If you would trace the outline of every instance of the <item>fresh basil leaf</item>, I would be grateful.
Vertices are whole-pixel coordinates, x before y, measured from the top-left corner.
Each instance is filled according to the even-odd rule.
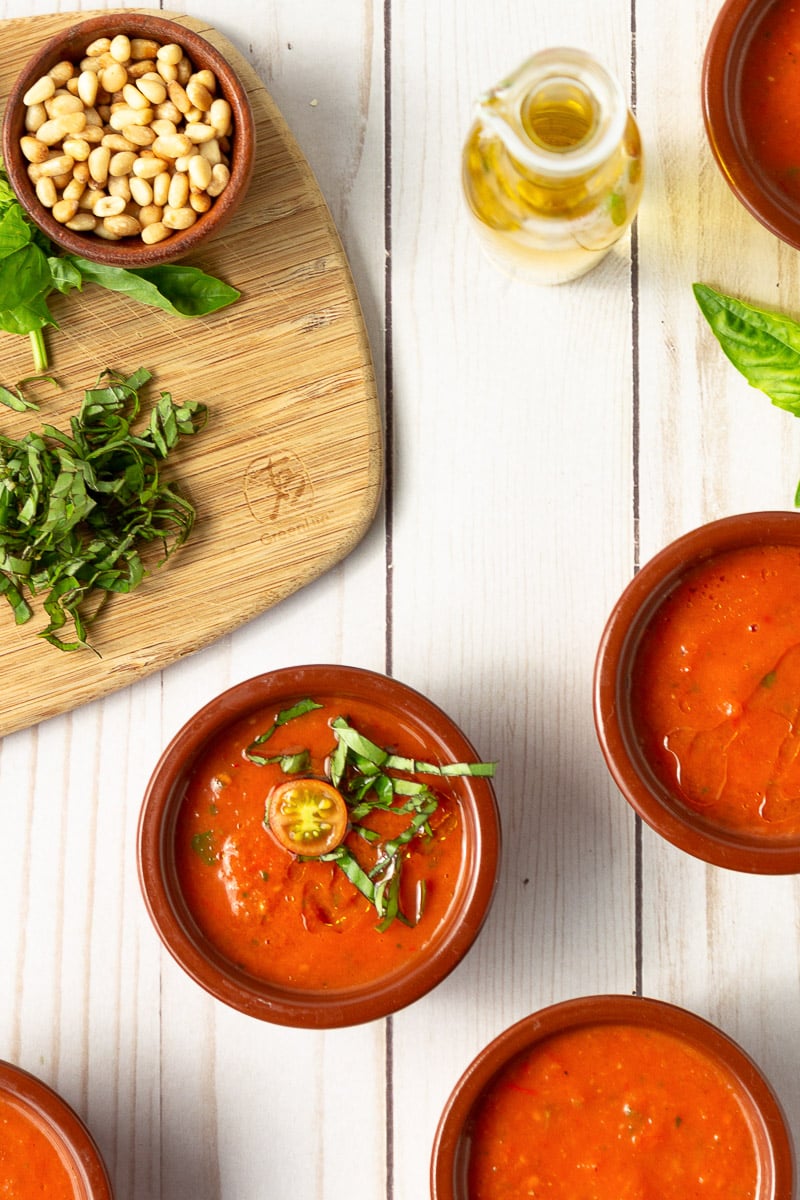
[[[95,263],[78,256],[69,256],[69,260],[79,272],[84,282],[93,283],[111,291],[124,294],[140,303],[159,308],[173,315],[194,316],[206,314],[233,302],[241,293],[196,268],[166,265],[158,267],[139,269],[128,269]]]
[[[775,406],[800,416],[800,325],[785,315],[764,310],[716,291],[705,284],[695,283],[692,288],[698,304],[726,356],[753,387],[765,392]]]
[[[220,279],[210,276],[198,268],[178,263],[159,265],[147,268],[134,268],[133,273],[143,280],[155,286],[161,295],[171,302],[173,309],[182,316],[193,317],[204,315],[225,307],[240,297],[240,292]]]

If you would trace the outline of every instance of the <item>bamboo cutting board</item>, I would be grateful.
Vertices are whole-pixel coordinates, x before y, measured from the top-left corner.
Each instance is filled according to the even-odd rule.
[[[138,305],[94,287],[50,303],[61,330],[46,332],[51,370],[62,388],[36,384],[40,412],[17,414],[0,407],[0,430],[15,438],[45,421],[64,429],[87,389],[107,367],[127,374],[143,366],[154,374],[144,407],[162,390],[209,405],[209,424],[170,456],[167,471],[197,507],[198,519],[188,543],[128,596],[113,596],[90,630],[93,651],[61,652],[35,636],[45,623],[41,614],[19,628],[0,598],[0,677],[4,692],[0,737],[126,685],[206,645],[275,604],[341,560],[365,534],[378,504],[382,472],[380,417],[369,348],[351,275],[334,225],[312,173],[269,94],[243,57],[218,33],[196,18],[162,13],[199,32],[222,51],[246,83],[256,123],[256,166],[245,204],[216,240],[187,260],[226,280],[243,293],[234,305],[208,317],[186,320]],[[92,13],[82,12],[0,22],[0,94],[3,104],[13,81],[38,43]],[[0,333],[0,381],[9,386],[33,371],[27,339]]]

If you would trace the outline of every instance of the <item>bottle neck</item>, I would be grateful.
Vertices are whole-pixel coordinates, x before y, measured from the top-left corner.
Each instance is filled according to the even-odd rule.
[[[503,143],[508,153],[522,169],[532,174],[556,179],[591,173],[611,156],[620,144],[628,118],[626,99],[617,81],[587,53],[569,49],[553,49],[536,54],[506,80],[479,98],[475,115],[480,124]]]

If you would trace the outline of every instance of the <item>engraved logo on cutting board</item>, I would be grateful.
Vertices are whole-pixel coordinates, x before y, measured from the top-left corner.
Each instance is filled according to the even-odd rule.
[[[267,541],[277,537],[284,537],[296,528],[322,523],[311,514],[314,494],[309,473],[300,458],[290,450],[279,450],[254,460],[249,464],[245,478],[245,499],[252,515],[262,528],[262,540]]]

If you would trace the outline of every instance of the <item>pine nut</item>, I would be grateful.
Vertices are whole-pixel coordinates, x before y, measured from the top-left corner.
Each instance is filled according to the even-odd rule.
[[[122,213],[122,214],[106,217],[103,222],[104,227],[110,232],[119,237],[123,237],[134,236],[141,233],[142,227],[139,221],[134,217],[128,214]]]
[[[126,176],[131,174],[134,162],[136,158],[136,154],[129,150],[123,150],[111,155],[108,169],[109,175],[117,177]]]
[[[69,221],[65,222],[65,226],[71,230],[77,232],[91,232],[97,224],[95,216],[89,212],[78,211]]]
[[[118,197],[106,195],[99,197],[93,208],[93,212],[96,217],[103,218],[111,216],[115,216],[123,213],[126,206],[126,202],[123,197]]]
[[[168,93],[166,85],[159,77],[153,78],[146,75],[137,80],[136,87],[150,104],[157,106],[165,102]]]
[[[42,175],[53,177],[71,173],[74,163],[71,157],[67,155],[61,155],[39,164],[39,169]]]
[[[85,52],[86,56],[90,58],[95,57],[99,57],[101,54],[108,53],[110,49],[111,41],[109,37],[101,37],[92,42],[87,48]]]
[[[163,170],[153,179],[153,202],[157,205],[163,208],[167,202],[171,180],[169,172]]]
[[[100,84],[110,95],[121,90],[127,82],[127,72],[120,62],[115,61],[101,71],[99,79]]]
[[[131,174],[129,185],[132,199],[141,207],[147,207],[153,204],[153,190],[151,184],[146,180]]]
[[[196,76],[187,82],[186,94],[193,106],[199,109],[203,112],[208,112],[213,101],[213,97],[208,88],[198,81]]]
[[[65,224],[74,218],[78,210],[78,204],[77,199],[68,199],[62,198],[54,203],[52,210],[53,217],[61,224]]]
[[[213,166],[212,171],[212,179],[206,191],[212,198],[216,198],[226,188],[230,178],[230,172],[228,167],[224,163],[220,163]]]
[[[157,42],[151,39],[145,38],[132,38],[130,45],[130,57],[135,60],[155,59],[159,47]]]
[[[34,136],[27,135],[20,138],[20,146],[23,154],[30,163],[40,163],[46,160],[49,155],[49,149],[44,143]]]
[[[190,188],[188,176],[177,172],[170,180],[166,203],[169,208],[174,209],[178,209],[184,207],[188,202]]]
[[[183,154],[187,154],[193,144],[187,135],[175,133],[156,137],[152,147],[153,151],[160,157],[174,160]]]
[[[54,95],[57,86],[51,76],[45,75],[35,82],[25,93],[23,97],[23,103],[28,106],[42,103]]]
[[[177,65],[183,57],[183,51],[181,47],[175,43],[169,43],[159,47],[156,53],[156,61],[170,65]]]
[[[47,208],[52,208],[56,202],[58,198],[55,185],[50,177],[43,176],[36,183],[35,190],[38,200]]]
[[[62,60],[53,66],[48,73],[57,87],[62,86],[72,79],[75,73],[75,68],[73,63],[66,60]]]
[[[164,211],[163,220],[163,224],[169,228],[175,230],[183,230],[188,228],[196,222],[197,218],[197,213],[189,206],[173,208],[166,207]]]
[[[127,35],[121,34],[117,34],[111,41],[109,47],[109,53],[114,60],[121,64],[127,62],[131,56],[131,42]]]
[[[93,107],[96,101],[99,85],[99,81],[97,73],[92,71],[83,71],[78,75],[77,84],[78,95],[88,109]]]
[[[198,154],[193,156],[189,161],[188,170],[189,181],[193,190],[202,192],[206,191],[212,179],[212,167],[208,160]]]
[[[153,180],[163,172],[164,172],[165,164],[164,160],[156,157],[147,158],[140,156],[135,161],[132,169],[134,174],[140,178],[148,180]]]
[[[143,242],[148,245],[152,245],[164,240],[170,236],[172,232],[163,222],[159,221],[144,226],[142,230],[141,237]]]

